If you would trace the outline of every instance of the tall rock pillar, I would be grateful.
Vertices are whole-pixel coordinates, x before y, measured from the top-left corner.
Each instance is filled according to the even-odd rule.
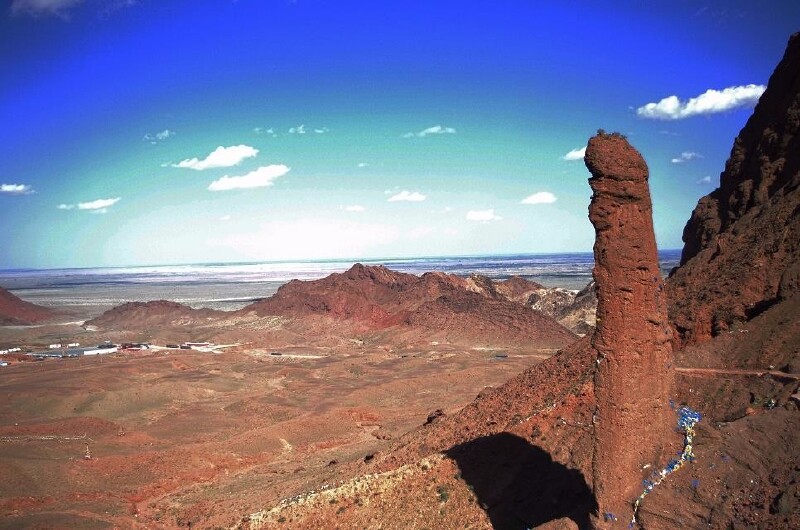
[[[591,343],[598,353],[595,389],[597,403],[593,468],[593,481],[598,510],[594,523],[596,528],[626,528],[632,516],[632,503],[642,490],[642,480],[666,463],[665,449],[671,448],[679,436],[674,433],[675,419],[669,404],[673,383],[671,335],[652,222],[652,207],[648,184],[648,168],[643,158],[622,135],[600,133],[589,140],[584,161],[592,175],[589,181],[593,194],[588,215],[596,231],[594,277],[598,295],[597,324]]]

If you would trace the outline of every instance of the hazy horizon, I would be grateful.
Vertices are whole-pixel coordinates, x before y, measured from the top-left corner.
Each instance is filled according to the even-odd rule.
[[[699,198],[715,189],[736,135],[749,117],[800,18],[800,3],[784,1],[755,6],[743,1],[692,4],[620,2],[610,6],[584,1],[532,5],[522,2],[483,6],[459,3],[257,2],[14,0],[0,11],[0,53],[6,81],[0,91],[0,224],[0,269],[89,267],[324,260],[590,252],[595,238],[586,214],[591,195],[581,151],[598,128],[625,133],[649,163],[656,235],[660,248],[680,249],[682,229]]]
[[[378,264],[393,262],[448,260],[463,258],[468,259],[492,258],[566,256],[593,255],[593,250],[554,252],[521,252],[482,254],[464,254],[413,256],[372,256],[329,258],[290,259],[268,260],[192,262],[154,263],[106,265],[98,266],[32,267],[0,268],[0,272],[29,271],[37,271],[99,269],[137,269],[175,267],[210,266],[231,266],[297,264],[349,263],[353,265],[357,263]],[[683,251],[679,248],[658,248],[659,256],[666,254],[679,254]]]

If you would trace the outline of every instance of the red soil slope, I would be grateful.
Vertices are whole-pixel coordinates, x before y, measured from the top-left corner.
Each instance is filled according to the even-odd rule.
[[[224,312],[207,309],[195,309],[175,302],[162,300],[145,302],[129,302],[113,308],[93,319],[86,322],[86,324],[104,329],[113,329],[136,330],[149,327],[156,328],[170,326],[182,326],[204,323],[225,315]]]
[[[28,325],[43,321],[53,317],[53,313],[50,309],[24,301],[7,290],[0,287],[0,325]]]

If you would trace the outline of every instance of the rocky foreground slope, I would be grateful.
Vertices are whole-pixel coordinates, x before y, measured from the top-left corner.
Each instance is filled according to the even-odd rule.
[[[797,366],[800,313],[795,279],[798,266],[796,221],[799,209],[796,139],[800,37],[795,34],[752,119],[740,136],[726,170],[734,174],[738,168],[757,168],[735,184],[723,175],[723,186],[700,204],[689,224],[683,263],[667,282],[663,292],[655,281],[646,296],[669,296],[669,314],[678,337],[674,344],[690,346],[676,353],[674,406],[686,403],[703,414],[692,441],[693,460],[668,477],[641,502],[634,527],[650,529],[734,529],[739,528],[800,529],[800,415],[795,397],[800,374],[769,370],[769,365],[779,359],[787,370]],[[606,342],[605,334],[636,334],[637,315],[626,319],[627,310],[641,309],[626,302],[633,289],[618,277],[618,293],[599,293],[610,298],[602,311],[616,312],[613,326],[601,325],[593,338],[587,337],[495,389],[486,389],[469,405],[453,416],[432,416],[425,425],[398,440],[393,449],[327,475],[317,491],[305,491],[242,519],[239,528],[271,528],[281,524],[294,528],[439,528],[568,529],[597,527],[630,528],[626,515],[635,500],[631,498],[625,512],[599,512],[592,470],[597,450],[596,425],[603,408],[595,385],[599,356],[592,344]],[[632,448],[652,441],[639,435],[648,422],[644,416],[641,424],[620,424],[615,443]],[[639,473],[641,479],[656,480],[663,462],[653,461],[618,473]],[[619,163],[636,163],[638,157],[621,148],[604,154]],[[630,386],[631,402],[620,406],[638,411],[640,386]],[[641,235],[641,224],[627,223],[631,242]],[[624,264],[629,273],[637,274],[636,259]],[[625,260],[624,248],[614,248],[615,259]]]
[[[53,317],[54,313],[48,308],[24,301],[9,291],[0,287],[0,325],[28,325],[38,323]]]

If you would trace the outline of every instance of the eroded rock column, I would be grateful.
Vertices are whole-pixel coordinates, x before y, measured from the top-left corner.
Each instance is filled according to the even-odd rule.
[[[633,502],[642,490],[642,480],[663,466],[670,456],[664,450],[676,448],[675,417],[669,405],[673,384],[671,336],[652,222],[652,207],[648,184],[648,168],[643,158],[622,135],[600,133],[589,140],[584,161],[593,176],[588,180],[594,193],[589,210],[589,217],[596,231],[594,277],[598,295],[597,324],[591,343],[598,353],[595,389],[597,403],[593,468],[593,485],[599,509],[594,521],[595,528],[626,528],[631,520]]]

